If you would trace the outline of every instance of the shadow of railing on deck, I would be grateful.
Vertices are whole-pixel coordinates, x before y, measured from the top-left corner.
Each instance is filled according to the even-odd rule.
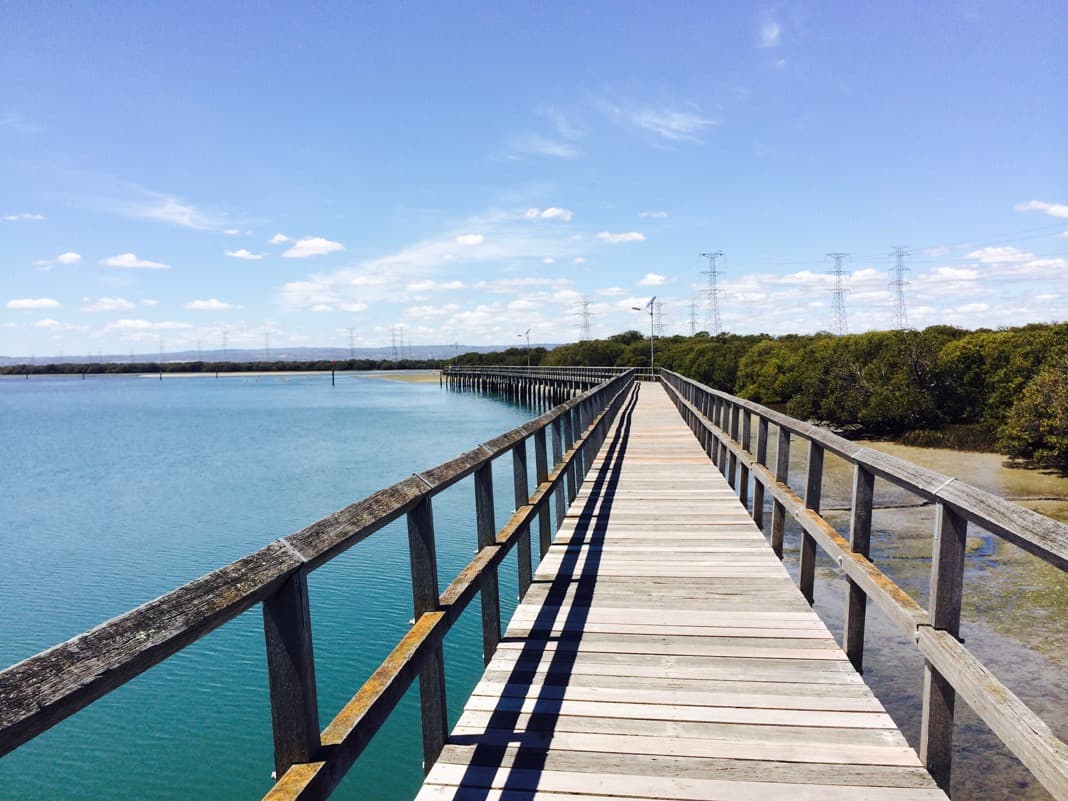
[[[576,522],[575,530],[567,543],[560,568],[551,580],[535,580],[531,586],[548,583],[546,596],[517,657],[495,709],[490,714],[484,734],[453,735],[447,740],[450,745],[476,745],[460,783],[464,799],[487,799],[494,792],[493,783],[502,767],[508,771],[500,790],[516,801],[535,796],[562,707],[564,691],[570,681],[597,580],[604,535],[620,476],[638,390],[636,386],[622,413],[619,423],[604,455],[604,466],[589,488],[589,495]],[[524,713],[525,690],[536,681],[540,670],[545,674],[531,713]],[[557,637],[553,635],[559,612],[564,609],[571,586],[575,590]],[[550,642],[557,643],[547,666],[542,664]],[[517,729],[523,714],[529,714],[525,732]],[[522,748],[507,762],[509,747]],[[518,695],[508,695],[508,686],[520,687]],[[515,642],[516,638],[504,637],[500,643]],[[583,544],[587,547],[585,560],[581,559]]]

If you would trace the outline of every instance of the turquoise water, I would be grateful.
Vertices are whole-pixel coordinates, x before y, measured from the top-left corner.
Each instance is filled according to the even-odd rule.
[[[342,374],[333,388],[323,376],[155,379],[128,377],[6,379],[0,382],[0,430],[3,581],[0,585],[0,667],[6,667],[262,546],[413,472],[433,466],[529,419],[532,412],[500,400],[445,391],[437,387]],[[273,757],[260,609],[255,608],[0,760],[0,801],[51,799],[259,798],[270,786]],[[309,577],[321,721],[325,725],[406,631],[412,608],[404,521],[377,533]],[[414,689],[334,797],[371,799],[412,797],[422,776]],[[469,479],[434,500],[442,587],[475,552],[473,489]],[[453,720],[482,669],[477,601],[445,641],[449,699]],[[512,510],[510,458],[495,466],[498,527]],[[513,555],[502,568],[502,613],[511,614],[516,595]]]

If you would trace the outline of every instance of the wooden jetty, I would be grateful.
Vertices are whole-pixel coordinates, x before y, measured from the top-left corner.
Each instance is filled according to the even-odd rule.
[[[413,684],[418,683],[426,781],[420,799],[737,799],[741,801],[900,801],[944,798],[950,783],[955,704],[966,702],[1057,801],[1068,801],[1068,746],[964,646],[959,637],[967,530],[973,524],[1061,570],[1068,570],[1068,527],[956,480],[838,437],[826,430],[664,370],[613,369],[452,367],[441,378],[450,389],[499,393],[545,413],[442,464],[418,473],[116,618],[0,672],[0,758],[255,605],[262,610],[277,781],[265,799],[318,801],[330,795]],[[414,618],[410,630],[325,727],[320,730],[308,574],[401,518],[407,522]],[[935,506],[929,610],[920,606],[869,559],[874,488],[878,479]],[[861,678],[868,606],[879,610],[924,656],[920,753],[913,752]],[[478,597],[486,672],[450,732],[447,712],[443,638]],[[433,499],[461,485],[473,488],[475,557],[442,589],[438,584]],[[834,560],[849,586],[841,648],[811,609],[817,548]],[[854,467],[848,537],[819,515],[826,452]],[[502,636],[498,569],[514,551],[522,603]],[[498,526],[493,471],[497,459],[511,461],[510,517]],[[797,587],[781,562],[787,518],[801,529]],[[808,462],[798,493],[791,484],[789,451],[806,446]]]
[[[418,799],[525,798],[788,799],[918,801],[946,798],[809,604],[659,385],[649,382],[619,416],[485,672],[427,779]]]

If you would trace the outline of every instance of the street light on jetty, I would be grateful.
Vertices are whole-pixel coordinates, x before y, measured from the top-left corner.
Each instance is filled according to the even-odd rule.
[[[650,318],[650,370],[652,370],[654,363],[654,303],[657,296],[653,296],[644,308],[648,309]],[[644,307],[632,307],[633,310],[642,311]]]
[[[526,341],[526,357],[527,367],[530,368],[530,329],[528,328],[525,332],[517,334],[517,337],[523,338],[525,335]]]

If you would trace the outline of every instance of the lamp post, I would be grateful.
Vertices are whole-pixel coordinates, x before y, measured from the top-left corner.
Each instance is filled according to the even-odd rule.
[[[644,308],[648,309],[650,317],[650,371],[654,366],[654,303],[657,296],[653,296]],[[632,307],[633,310],[642,311],[643,307]]]
[[[527,367],[530,368],[530,329],[528,328],[525,332],[517,334],[517,337],[523,338],[525,335],[526,341],[526,357]]]

